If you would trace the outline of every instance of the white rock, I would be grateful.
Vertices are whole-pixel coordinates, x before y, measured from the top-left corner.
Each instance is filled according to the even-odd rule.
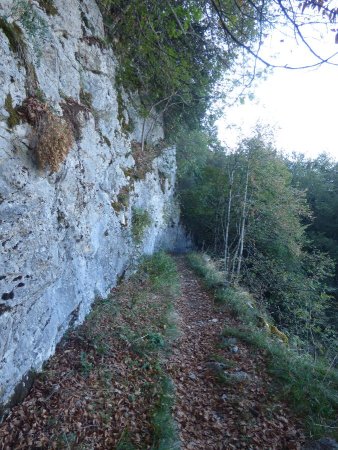
[[[102,18],[94,0],[54,0],[60,15],[48,16],[37,5],[33,6],[49,27],[46,40],[38,56],[31,44],[27,56],[34,64],[40,88],[47,100],[59,112],[61,97],[71,97],[78,102],[81,90],[91,93],[94,112],[83,123],[81,140],[74,145],[58,173],[52,175],[35,167],[32,151],[28,147],[31,127],[24,123],[9,131],[6,121],[8,113],[5,109],[6,96],[10,94],[14,106],[20,105],[27,95],[25,88],[27,75],[18,55],[12,53],[5,35],[0,31],[0,294],[0,408],[10,400],[16,386],[31,369],[39,370],[44,362],[54,351],[55,347],[68,327],[82,322],[96,296],[105,296],[125,269],[132,269],[142,253],[150,254],[158,248],[184,249],[186,245],[185,235],[179,224],[179,213],[174,199],[175,171],[175,148],[168,148],[153,162],[153,171],[142,180],[136,181],[126,177],[122,169],[135,165],[131,152],[131,139],[140,139],[143,120],[126,101],[127,115],[133,119],[135,130],[129,137],[122,133],[118,118],[117,97],[115,86],[115,60],[112,52],[95,45],[89,45],[82,39],[85,26],[80,20],[84,13],[99,36],[103,36]],[[144,208],[149,213],[151,220],[140,245],[135,245],[132,234],[132,207]],[[119,213],[111,206],[124,186],[130,186],[129,204]],[[155,124],[145,126],[153,143],[163,136],[162,121],[158,117]],[[12,1],[1,1],[0,14],[9,13]],[[160,172],[167,178],[162,192]]]

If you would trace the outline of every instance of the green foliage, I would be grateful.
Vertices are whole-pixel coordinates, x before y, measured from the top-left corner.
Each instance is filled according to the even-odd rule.
[[[224,67],[229,68],[235,59],[239,46],[219,25],[219,18],[212,2],[178,0],[173,2],[127,0],[99,0],[105,19],[105,25],[112,42],[114,49],[120,60],[118,79],[127,91],[139,91],[142,105],[147,115],[155,108],[165,113],[167,132],[177,129],[184,121],[189,127],[201,123],[204,115],[218,95],[215,84],[222,78]],[[256,38],[261,15],[266,9],[247,4],[245,15],[233,2],[221,2],[220,6],[232,37],[239,38],[244,42],[250,42]]]
[[[196,133],[184,136],[178,141],[179,171],[179,188],[183,219],[187,227],[191,231],[198,246],[221,258],[225,267],[225,228],[229,216],[229,233],[226,263],[227,270],[222,279],[231,285],[241,282],[246,286],[260,305],[267,308],[279,327],[299,336],[309,351],[323,354],[327,351],[334,356],[333,333],[327,315],[330,300],[325,291],[325,283],[332,272],[332,262],[322,252],[310,251],[304,223],[311,221],[311,215],[304,192],[291,185],[292,177],[282,156],[278,153],[260,129],[254,137],[243,141],[236,152],[227,154],[211,140]],[[187,151],[194,148],[191,159],[187,162]],[[232,202],[228,217],[230,198]],[[241,244],[244,249],[240,255]],[[240,272],[238,266],[241,257]],[[225,296],[222,290],[220,297]]]
[[[4,106],[6,111],[8,112],[9,116],[7,119],[7,123],[8,127],[12,129],[13,128],[20,123],[20,117],[17,110],[13,107],[13,103],[12,98],[10,94],[9,93],[6,97]]]
[[[82,351],[80,355],[81,371],[86,378],[93,369],[94,365],[88,360],[88,356],[86,352]]]
[[[122,434],[120,439],[117,445],[116,450],[136,450],[136,448],[133,444],[131,440],[130,433],[126,431],[125,430]]]
[[[146,229],[148,227],[151,225],[151,219],[149,214],[148,211],[144,210],[141,208],[136,208],[136,207],[132,209],[132,234],[136,243],[138,244],[141,243]]]
[[[333,326],[337,327],[338,307],[338,297],[337,293],[338,275],[338,217],[337,213],[338,209],[338,163],[334,161],[326,154],[322,154],[313,160],[306,159],[303,155],[294,156],[292,160],[287,162],[293,175],[293,184],[297,187],[305,190],[307,199],[313,213],[313,221],[306,221],[307,231],[310,241],[308,245],[310,251],[314,247],[323,252],[328,253],[335,263],[335,280],[331,283],[336,300],[331,302],[330,308],[327,313]]]

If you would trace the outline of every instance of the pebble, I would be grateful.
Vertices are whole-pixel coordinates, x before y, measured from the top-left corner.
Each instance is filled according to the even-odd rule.
[[[197,380],[197,377],[194,373],[190,372],[188,376],[189,376],[190,379],[194,381]]]
[[[238,381],[247,381],[251,378],[249,374],[240,370],[241,371],[230,374],[231,378],[233,378]]]
[[[222,370],[226,368],[226,364],[219,362],[215,361],[211,361],[206,363],[206,367],[207,367],[213,370],[217,371]]]
[[[251,376],[247,373],[243,371],[239,371],[234,373],[224,372],[227,376],[234,380],[238,382],[242,382],[249,381],[251,378]]]
[[[233,337],[229,337],[231,338],[224,338],[222,339],[222,343],[227,346],[229,346],[236,345],[238,341],[237,338]]]

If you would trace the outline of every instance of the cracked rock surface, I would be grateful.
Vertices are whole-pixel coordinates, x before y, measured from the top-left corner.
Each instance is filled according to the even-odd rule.
[[[185,247],[184,234],[179,225],[179,215],[174,199],[175,171],[175,149],[167,148],[152,160],[147,173],[140,179],[130,175],[135,167],[131,142],[140,142],[143,120],[124,92],[120,95],[124,104],[118,104],[118,94],[115,81],[116,60],[111,50],[99,46],[95,40],[103,37],[103,22],[95,0],[53,0],[59,14],[49,17],[36,2],[32,2],[33,11],[46,27],[43,45],[27,32],[24,26],[17,20],[26,43],[24,54],[14,52],[5,33],[0,29],[0,325],[0,408],[10,400],[22,397],[29,382],[31,370],[38,370],[46,359],[54,352],[55,346],[69,326],[80,323],[88,312],[95,297],[104,296],[120,276],[132,268],[139,256],[162,247],[170,249]],[[81,126],[79,136],[57,173],[51,174],[49,170],[39,170],[36,166],[30,140],[32,129],[25,121],[9,127],[10,105],[14,108],[19,107],[27,97],[31,96],[33,84],[35,94],[40,96],[56,114],[62,115],[62,103],[67,99],[77,106],[86,99],[90,101],[87,114],[79,112],[77,119]],[[151,224],[144,230],[141,241],[136,243],[132,233],[132,214],[134,207],[148,212]],[[148,138],[150,145],[156,145],[163,137],[161,117],[157,117],[156,125],[145,123],[145,129],[151,128]],[[5,0],[1,2],[0,16],[12,17],[13,1]],[[133,123],[133,132],[127,134],[119,122],[118,108],[123,110],[125,122]]]

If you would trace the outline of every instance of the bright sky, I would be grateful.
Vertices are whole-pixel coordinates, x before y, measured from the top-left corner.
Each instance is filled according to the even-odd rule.
[[[277,148],[288,153],[294,151],[305,154],[310,157],[315,157],[324,151],[338,160],[338,66],[324,64],[315,69],[290,70],[286,69],[277,69],[265,80],[260,81],[258,86],[253,90],[255,97],[253,101],[246,100],[244,105],[237,104],[224,110],[224,118],[219,121],[219,130],[220,138],[230,146],[235,146],[240,139],[251,134],[257,122],[271,125],[274,130]],[[273,55],[277,59],[272,62],[300,66],[314,61],[303,46],[298,46],[293,39],[286,39],[280,35],[276,34],[269,37],[263,56]],[[338,44],[334,43],[335,33],[329,32],[322,38],[313,42],[313,47],[325,57],[338,51]],[[229,129],[229,125],[234,127]]]

